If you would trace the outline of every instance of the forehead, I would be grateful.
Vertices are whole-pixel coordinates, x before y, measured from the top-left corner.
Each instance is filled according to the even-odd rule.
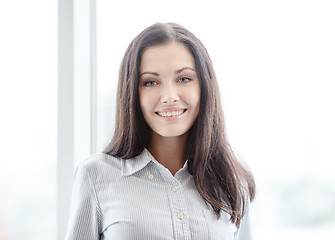
[[[141,59],[140,72],[147,71],[161,71],[174,70],[179,69],[185,67],[190,67],[195,68],[195,62],[193,56],[188,48],[184,44],[175,41],[170,43],[155,46],[151,46],[144,50]]]

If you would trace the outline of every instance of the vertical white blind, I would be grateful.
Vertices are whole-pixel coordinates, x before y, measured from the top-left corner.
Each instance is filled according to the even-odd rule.
[[[120,62],[129,43],[144,28],[156,22],[176,22],[186,27],[203,41],[212,59],[219,81],[229,138],[232,145],[239,157],[249,165],[255,177],[257,186],[257,196],[252,208],[255,239],[326,239],[333,235],[335,230],[335,180],[334,152],[335,137],[335,99],[333,83],[335,79],[335,27],[334,2],[329,0],[313,1],[292,0],[276,1],[186,1],[137,1],[128,0],[119,2],[109,1],[97,1],[97,83],[98,87],[97,148],[100,152],[111,138],[114,125],[116,85]]]

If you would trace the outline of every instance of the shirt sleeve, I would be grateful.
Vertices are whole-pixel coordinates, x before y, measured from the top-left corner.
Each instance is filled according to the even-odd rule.
[[[253,239],[252,236],[250,223],[249,212],[248,210],[245,215],[241,221],[241,224],[236,236],[235,237],[236,240],[251,240]]]
[[[69,223],[66,235],[65,240],[96,240],[100,239],[99,235],[100,231],[101,221],[101,212],[95,189],[92,181],[84,165],[80,165],[76,170],[75,175],[72,196]]]

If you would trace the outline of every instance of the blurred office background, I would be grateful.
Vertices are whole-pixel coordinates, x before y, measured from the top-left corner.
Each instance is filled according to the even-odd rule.
[[[146,27],[156,22],[176,22],[186,27],[202,40],[212,59],[221,90],[227,130],[231,145],[241,160],[247,163],[254,174],[257,186],[257,195],[251,209],[254,240],[281,239],[331,239],[335,232],[335,64],[335,4],[332,0],[232,1],[196,0],[144,1],[126,0],[122,1],[92,0],[15,0],[0,2],[0,27],[1,31],[0,50],[0,106],[2,111],[0,125],[0,240],[60,240],[64,238],[72,189],[73,172],[77,163],[93,153],[101,152],[112,136],[114,126],[115,98],[119,64],[130,41]]]

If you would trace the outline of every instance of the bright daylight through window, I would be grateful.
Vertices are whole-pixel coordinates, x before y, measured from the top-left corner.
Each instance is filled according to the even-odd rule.
[[[36,0],[28,1],[18,0],[20,1],[0,1],[0,27],[1,31],[0,58],[1,71],[0,103],[1,114],[0,135],[1,154],[0,163],[0,240],[56,240],[57,233],[56,198],[56,175],[57,165],[56,161],[57,133],[57,1],[40,1]]]

